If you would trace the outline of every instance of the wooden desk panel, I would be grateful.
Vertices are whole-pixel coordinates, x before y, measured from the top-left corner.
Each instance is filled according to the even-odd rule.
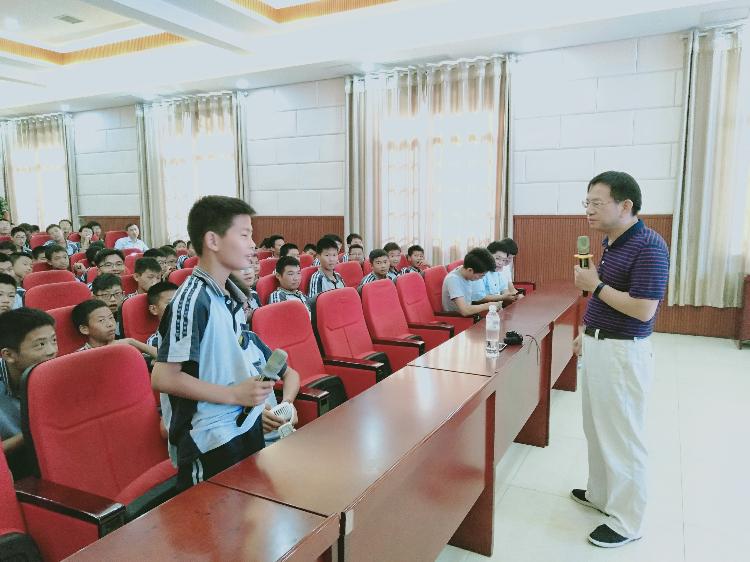
[[[319,516],[213,484],[207,481],[190,489],[101,539],[67,559],[76,562],[110,560],[213,560],[299,561],[322,560],[332,562],[336,560],[340,527],[338,514],[327,517]]]

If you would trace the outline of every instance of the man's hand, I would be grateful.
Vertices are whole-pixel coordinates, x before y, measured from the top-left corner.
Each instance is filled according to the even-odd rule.
[[[262,418],[263,432],[266,433],[276,430],[285,423],[285,420],[271,413],[271,405],[266,404],[264,409],[262,413]]]
[[[79,277],[83,275],[86,271],[86,266],[85,268],[84,264],[79,261],[80,262],[76,262],[73,266],[73,271],[75,275]]]
[[[582,353],[582,336],[580,333],[573,341],[572,348],[575,355],[580,357]]]
[[[247,379],[232,387],[234,395],[235,403],[242,406],[249,407],[261,404],[265,401],[267,397],[273,390],[273,381],[260,381],[253,379]]]
[[[574,269],[575,286],[583,291],[593,292],[601,281],[596,268],[593,263],[590,262],[589,268],[582,268],[577,264]]]

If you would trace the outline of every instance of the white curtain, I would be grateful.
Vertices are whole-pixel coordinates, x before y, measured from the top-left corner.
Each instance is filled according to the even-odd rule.
[[[750,271],[750,238],[748,234],[750,177],[750,103],[750,57],[743,55],[743,36],[747,38],[747,31],[740,28],[726,28],[692,32],[688,54],[683,141],[683,165],[673,220],[672,247],[669,287],[669,304],[719,307],[741,307],[742,276]]]
[[[203,195],[221,195],[237,197],[240,193],[237,102],[233,93],[218,93],[207,95],[192,96],[144,105],[138,108],[138,126],[141,151],[141,192],[144,238],[152,247],[178,239],[187,239],[187,216],[194,201]]]
[[[497,56],[403,69],[351,78],[347,82],[348,177],[346,219],[348,229],[362,234],[369,246],[376,247],[393,240],[404,247],[417,242],[425,247],[427,260],[432,263],[446,263],[461,258],[471,247],[482,246],[508,232],[507,169],[508,77],[506,57]]]

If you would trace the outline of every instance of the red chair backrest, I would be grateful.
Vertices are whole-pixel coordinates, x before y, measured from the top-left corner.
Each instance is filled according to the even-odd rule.
[[[85,267],[88,267],[88,261],[86,260],[86,256],[85,252],[77,252],[70,256],[69,260],[71,268],[76,263],[80,262],[84,262]]]
[[[434,266],[424,271],[424,280],[428,298],[433,311],[434,312],[440,312],[443,310],[442,303],[442,289],[443,281],[447,274],[447,269],[443,266]]]
[[[48,263],[44,262],[37,262],[32,265],[32,273],[47,271],[51,271],[52,269],[51,267]]]
[[[146,294],[141,294],[130,298],[123,302],[121,311],[122,319],[122,325],[125,337],[133,338],[144,343],[158,329],[159,323],[158,317],[150,313],[148,309],[148,298]]]
[[[193,267],[186,267],[186,268],[175,270],[169,274],[168,281],[173,283],[179,286],[191,275],[193,271]]]
[[[401,306],[396,288],[393,282],[388,279],[384,279],[363,285],[361,292],[361,300],[363,313],[369,332],[374,339],[383,338],[402,338],[411,335]]]
[[[184,249],[179,249],[175,251],[177,256],[179,257],[188,254],[188,250],[183,248]]]
[[[365,260],[362,265],[363,273],[365,275],[367,275],[372,272],[372,265],[368,258],[366,256]]]
[[[148,470],[166,459],[167,451],[159,431],[159,420],[149,374],[142,356],[133,346],[111,345],[68,355],[39,364],[27,375],[24,394],[28,405],[28,426],[23,429],[29,432],[33,447],[41,477],[56,483],[111,499]]]
[[[136,252],[129,253],[125,256],[124,263],[125,267],[130,271],[135,271],[135,261],[144,255],[143,253],[136,250]]]
[[[400,261],[397,267],[399,271],[402,269],[410,266],[410,263],[408,261],[406,254],[402,254],[401,257]]]
[[[299,290],[307,295],[309,291],[310,280],[313,274],[318,270],[318,266],[309,266],[301,270],[301,281]]]
[[[86,284],[76,281],[67,282],[53,283],[34,287],[28,290],[25,295],[25,306],[45,310],[49,310],[66,306],[78,304],[93,297]]]
[[[417,273],[410,273],[398,277],[396,283],[396,287],[400,303],[406,319],[410,323],[427,323],[435,321],[434,313],[428,297],[425,282],[421,275]]]
[[[311,255],[304,253],[299,255],[300,267],[303,269],[312,265],[314,260],[313,256],[309,256]]]
[[[463,259],[459,260],[457,260],[453,262],[452,262],[446,266],[446,270],[448,273],[457,268],[458,267],[463,265]]]
[[[80,242],[81,238],[81,237],[80,233],[75,232],[71,232],[66,239],[72,242]]]
[[[57,339],[58,351],[57,355],[58,357],[72,353],[81,348],[86,343],[86,337],[73,325],[72,312],[74,305],[52,309],[47,312],[55,319],[55,330]]]
[[[343,262],[336,265],[334,269],[341,275],[347,287],[357,287],[364,276],[362,268],[358,262],[354,261],[352,262]]]
[[[0,236],[0,242],[12,241],[12,237],[7,235],[4,235]]]
[[[274,273],[276,264],[278,262],[278,258],[271,257],[260,260],[260,269],[259,276],[262,277]]]
[[[127,231],[121,230],[117,231],[108,231],[105,233],[104,240],[105,247],[110,248],[114,248],[115,243],[118,239],[129,236],[128,235]]]
[[[279,284],[278,280],[275,274],[270,274],[260,278],[256,284],[255,290],[257,291],[261,305],[267,304],[270,294],[278,288]]]
[[[6,535],[12,533],[18,533],[27,534],[26,525],[21,512],[19,504],[17,499],[12,476],[4,453],[0,450],[0,536]]]
[[[128,255],[141,254],[143,253],[140,249],[136,248],[128,248],[121,250],[126,258]]]
[[[314,304],[315,312],[314,316],[316,329],[325,355],[332,356],[362,358],[374,352],[372,341],[364,319],[361,302],[356,289],[349,287],[325,292],[318,295]]]
[[[99,274],[100,273],[98,267],[91,267],[87,270],[86,275],[86,281],[89,283],[93,282],[93,281]]]
[[[269,250],[259,250],[261,251],[257,251],[257,256],[259,260],[262,260],[273,256],[273,252]]]
[[[40,285],[65,282],[76,281],[75,276],[70,271],[64,270],[49,270],[43,271],[29,273],[23,280],[23,288],[27,290]]]
[[[195,256],[188,258],[184,261],[183,265],[183,269],[186,268],[192,268],[198,265],[199,258],[198,256]]]
[[[132,274],[124,274],[120,276],[122,286],[123,294],[127,295],[137,291],[138,287],[137,283]]]
[[[30,241],[30,247],[33,249],[44,244],[47,241],[51,240],[51,236],[45,233],[44,234],[38,233],[40,234],[33,234]]]

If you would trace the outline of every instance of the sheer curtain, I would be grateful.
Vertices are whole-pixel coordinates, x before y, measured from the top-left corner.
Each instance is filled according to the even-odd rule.
[[[70,118],[61,114],[54,114],[10,120],[0,123],[0,148],[3,154],[2,158],[6,195],[11,211],[12,220],[17,223],[26,222],[39,225],[43,230],[49,223],[56,223],[63,218],[77,219],[76,206],[71,204],[75,199],[75,169],[70,167],[74,164]]]
[[[218,93],[207,95],[192,96],[142,105],[138,109],[138,127],[141,150],[141,191],[144,239],[154,247],[178,238],[187,240],[187,217],[194,200],[205,195],[239,196],[240,190],[237,102],[232,93]]]
[[[741,305],[741,282],[750,265],[748,235],[750,178],[748,165],[750,149],[750,115],[747,101],[750,97],[749,56],[742,57],[742,40],[748,33],[740,27],[692,32],[688,59],[688,76],[685,98],[685,124],[683,134],[683,172],[679,186],[673,223],[669,295],[669,304],[720,307],[737,307]]]
[[[348,154],[347,227],[364,235],[367,245],[380,246],[392,240],[404,246],[419,242],[425,247],[427,260],[432,263],[445,263],[462,257],[469,248],[486,244],[508,232],[507,169],[508,78],[505,57],[498,56],[409,68],[351,78],[347,82]]]

